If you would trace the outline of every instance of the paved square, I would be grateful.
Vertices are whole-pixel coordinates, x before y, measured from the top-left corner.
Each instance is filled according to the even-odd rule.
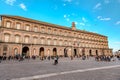
[[[71,58],[60,58],[59,60],[59,64],[57,65],[53,65],[53,60],[48,60],[40,61],[39,59],[35,60],[26,60],[21,62],[15,61],[5,61],[1,63],[0,64],[0,80],[120,80],[120,61],[117,60],[113,62],[114,61],[108,62],[97,62],[93,59],[95,58],[91,58],[87,60],[82,60],[79,58],[75,58],[72,60],[69,59]]]

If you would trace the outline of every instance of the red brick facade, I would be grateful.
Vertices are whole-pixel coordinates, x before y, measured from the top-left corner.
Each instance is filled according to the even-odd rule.
[[[99,34],[94,33],[81,30],[77,30],[74,23],[72,23],[72,28],[68,28],[66,27],[48,23],[30,19],[17,16],[13,16],[3,15],[1,17],[0,36],[0,55],[4,55],[9,56],[9,55],[13,56],[16,54],[23,54],[31,56],[33,55],[38,56],[52,56],[57,54],[58,55],[64,56],[69,55],[67,56],[82,55],[112,55],[112,49],[110,49],[109,50],[107,37]]]

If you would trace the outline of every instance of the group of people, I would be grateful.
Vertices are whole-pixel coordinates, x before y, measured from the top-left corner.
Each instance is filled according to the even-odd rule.
[[[14,56],[10,56],[6,57],[5,55],[1,56],[0,57],[0,64],[1,62],[1,61],[8,60],[14,60],[23,61],[25,59],[30,59],[30,56],[25,56],[18,54],[17,54],[13,57]],[[98,56],[93,56],[95,57],[95,61],[105,61],[110,62],[111,61],[115,61],[115,56],[119,61],[120,59],[120,55],[114,56],[109,56],[102,55]],[[59,56],[57,55],[55,56],[50,56],[42,58],[40,56],[40,60],[48,59],[49,61],[50,59],[54,60],[54,65],[58,64],[58,62]],[[76,58],[81,58],[83,60],[89,59],[90,56],[86,56],[84,55]],[[34,60],[38,57],[33,55],[32,56],[31,58]],[[72,57],[70,57],[72,61],[74,57],[75,59],[75,56],[71,56]]]
[[[13,60],[22,61],[26,59],[30,59],[30,56],[25,56],[17,54],[13,57],[14,56],[9,56],[7,57],[6,55],[2,56],[0,56],[0,64],[2,61],[9,60]],[[54,65],[58,64],[58,60],[59,58],[57,54],[56,56],[49,57],[51,56],[42,58],[40,56],[40,60],[48,59],[49,61],[50,59],[54,60],[54,64],[53,62]],[[34,60],[38,57],[35,56],[33,54],[31,58]]]
[[[110,62],[112,57],[113,56],[106,56],[102,55],[100,56],[95,56],[95,60],[98,61],[106,61]]]
[[[119,55],[117,56],[109,56],[101,55],[99,56],[95,56],[95,60],[98,61],[107,61],[105,62],[115,61],[116,60],[115,57],[119,60],[120,60],[120,56]]]

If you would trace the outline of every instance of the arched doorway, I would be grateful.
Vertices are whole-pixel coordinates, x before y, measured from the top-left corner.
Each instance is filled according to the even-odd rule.
[[[92,50],[89,50],[89,56],[92,56]]]
[[[18,49],[16,47],[14,50],[14,55],[17,55],[18,53]]]
[[[39,51],[39,55],[41,60],[45,59],[44,58],[44,48],[42,46]]]
[[[64,52],[64,57],[68,57],[67,50],[65,47]]]
[[[78,50],[74,49],[74,57],[77,56],[77,51]]]
[[[29,55],[29,48],[26,46],[22,48],[22,56],[28,57]]]
[[[98,56],[98,50],[96,50],[96,56]]]
[[[53,56],[56,56],[57,54],[57,49],[55,48],[53,48]]]

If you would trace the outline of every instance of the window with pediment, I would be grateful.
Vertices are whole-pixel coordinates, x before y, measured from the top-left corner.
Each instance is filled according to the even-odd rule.
[[[30,30],[30,26],[28,25],[26,25],[26,30],[29,31]]]
[[[33,39],[33,43],[36,44],[37,44],[37,37],[34,37]]]
[[[38,31],[38,27],[36,25],[34,28],[35,33],[36,32]]]
[[[22,24],[18,23],[16,25],[16,29],[20,29],[21,25]]]
[[[67,46],[67,40],[65,40],[64,43],[65,46]]]
[[[43,27],[41,27],[41,32],[44,33],[45,32],[45,28]]]
[[[62,40],[60,40],[59,43],[60,46],[62,46]]]
[[[20,42],[20,35],[15,35],[15,42],[18,43]]]
[[[51,32],[51,28],[48,28],[48,34],[52,33]]]
[[[4,34],[5,39],[4,37],[5,41],[6,42],[10,42],[10,34]]]
[[[29,36],[25,36],[25,43],[28,43],[29,41]]]
[[[58,40],[54,39],[54,45],[58,45],[56,43],[58,42],[56,41]]]
[[[48,43],[46,44],[50,45],[51,41],[51,39],[48,39],[47,41]]]
[[[9,28],[11,27],[11,22],[9,21],[6,22],[6,27]]]
[[[43,36],[41,39],[41,44],[44,44],[45,42],[45,38]]]

